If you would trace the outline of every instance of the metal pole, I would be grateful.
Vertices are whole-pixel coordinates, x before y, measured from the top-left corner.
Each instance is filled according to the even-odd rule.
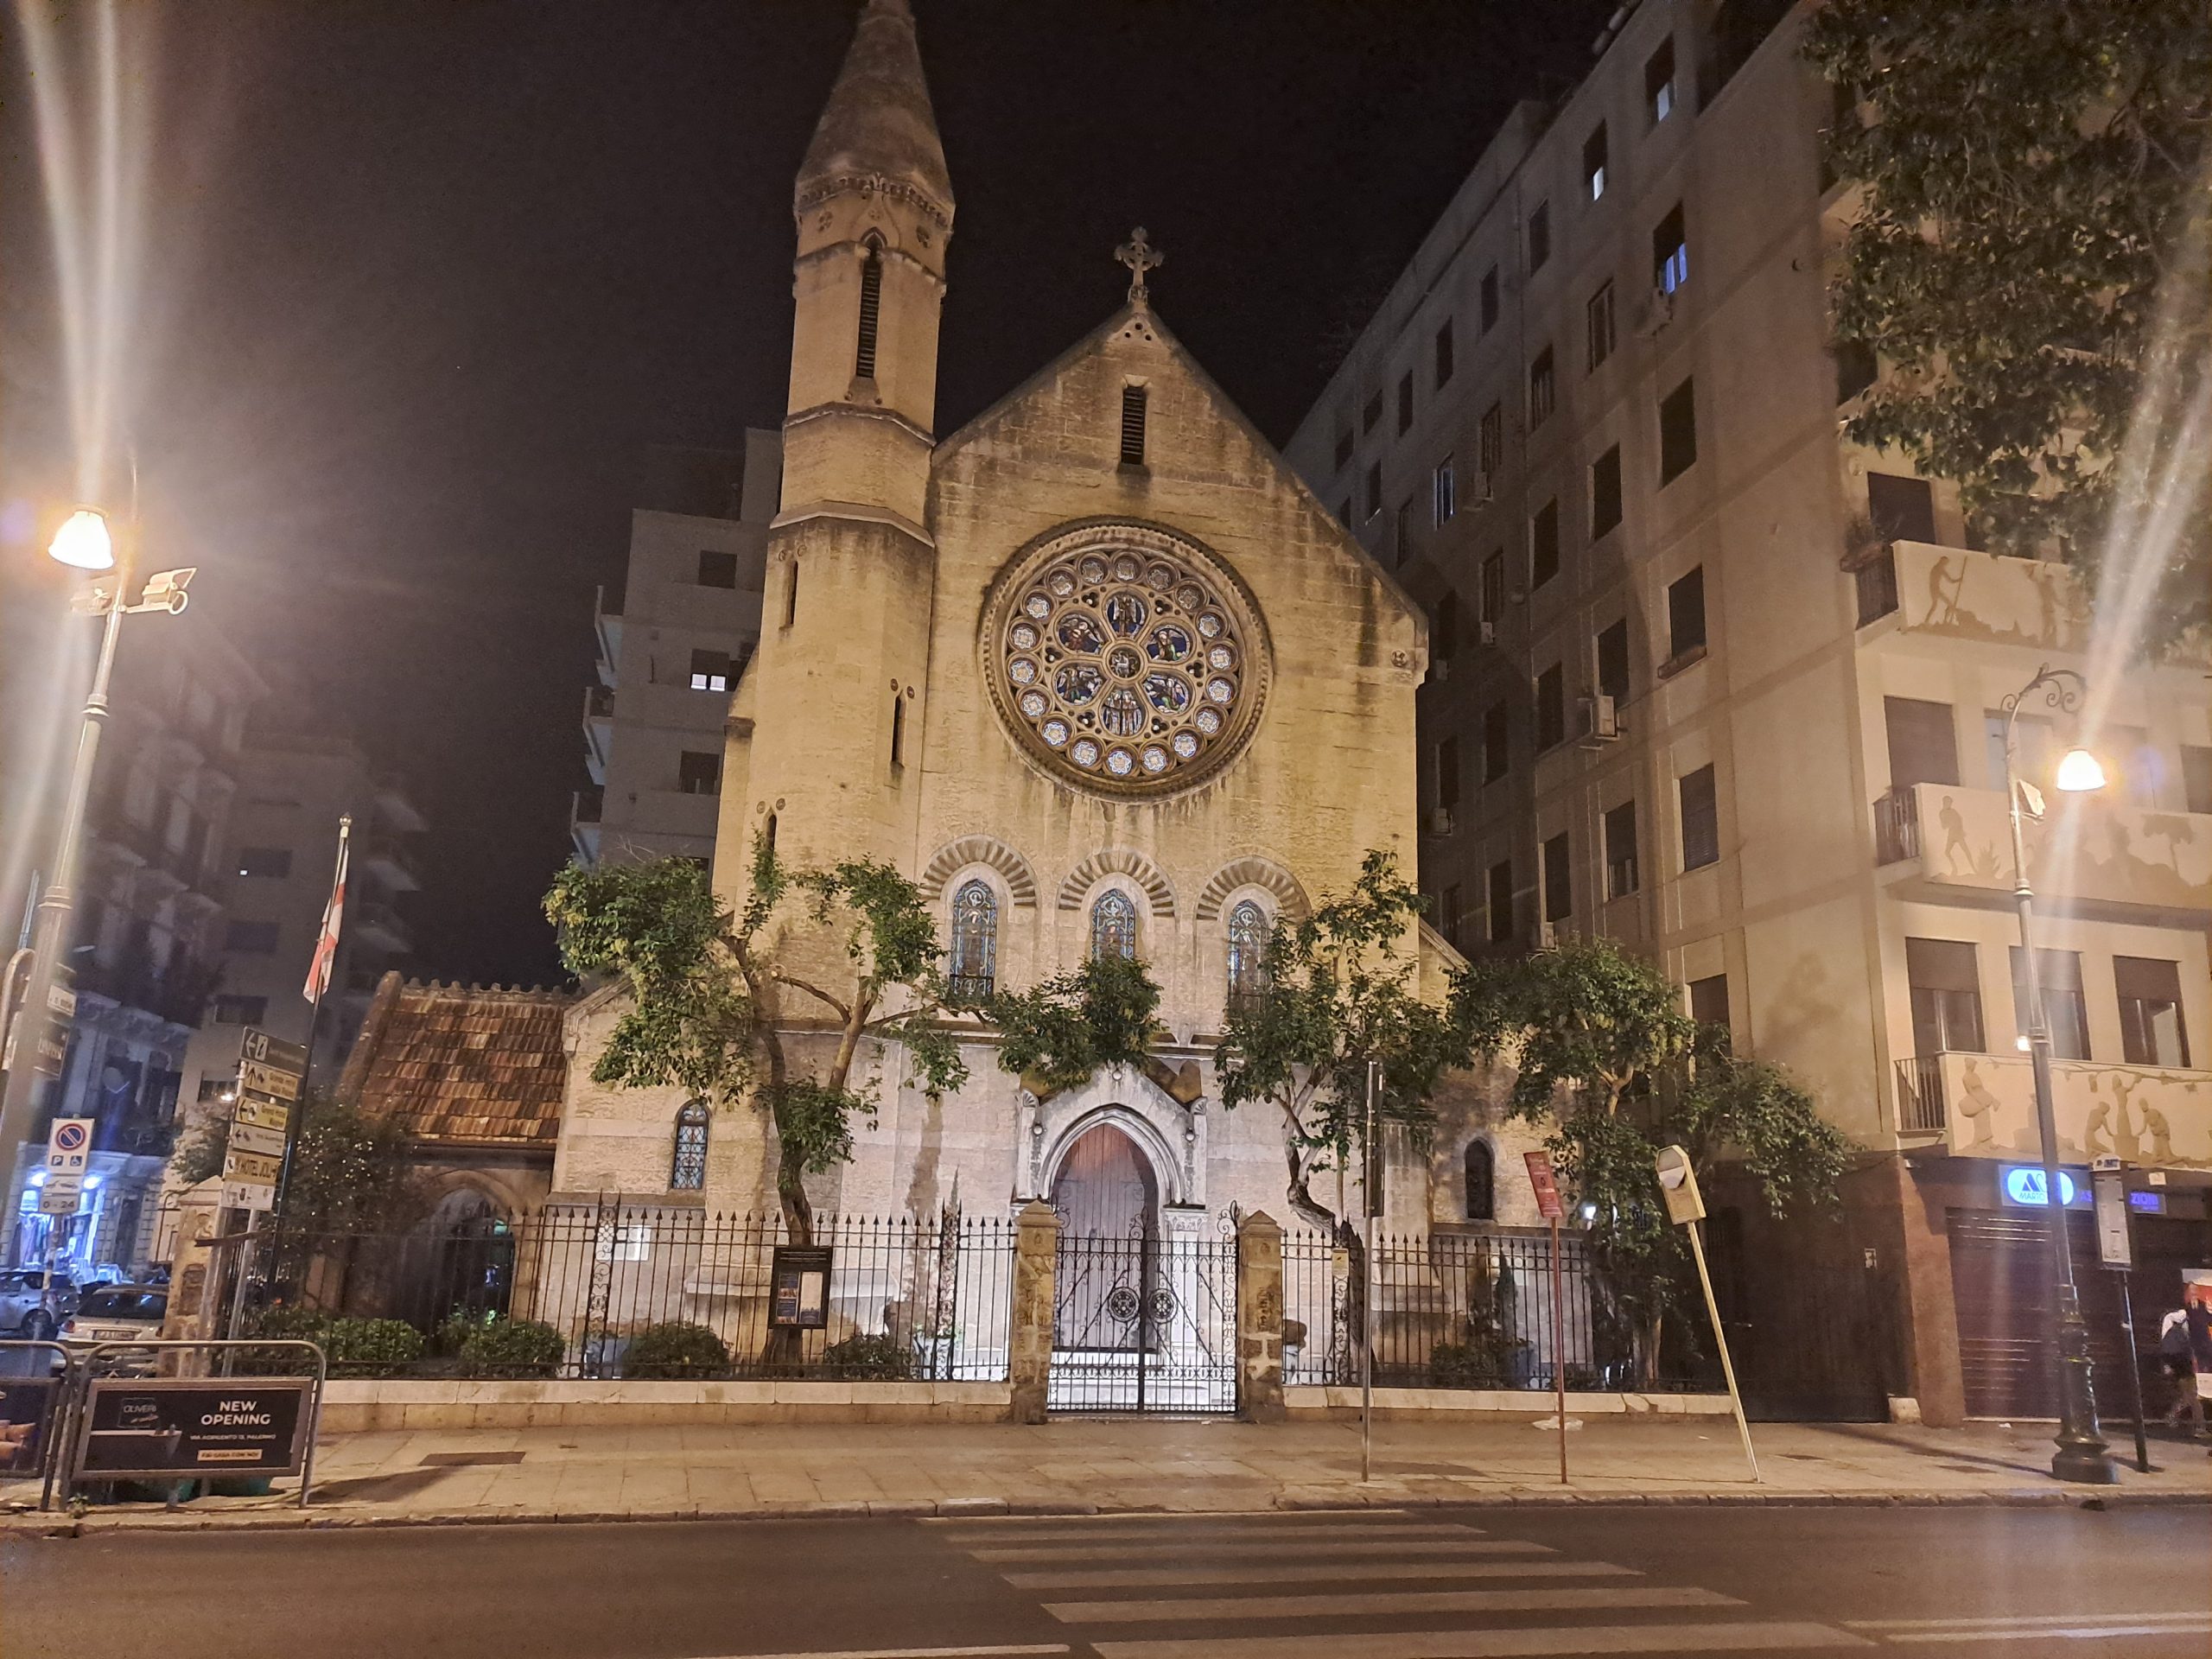
[[[1700,1282],[1741,1440],[1755,1484],[1761,1480],[1736,1377],[1719,1315],[1701,1242],[1701,1222],[1689,1221],[1688,1230]]]
[[[1563,1269],[1560,1218],[1556,1213],[1550,1217],[1552,1298],[1554,1319],[1554,1374],[1560,1460],[1560,1477],[1562,1485],[1568,1484],[1568,1462],[1566,1409],[1566,1345],[1563,1317]]]
[[[2147,1473],[2153,1471],[2149,1459],[2139,1351],[2132,1306],[2132,1271],[2122,1268],[2118,1273],[2121,1300],[2121,1325],[2124,1333],[2134,1422],[2133,1436],[2138,1472]]]
[[[310,1021],[307,1034],[299,1092],[287,1119],[284,1147],[273,1206],[276,1218],[281,1220],[289,1217],[288,1204],[304,1117],[309,1105],[312,1075],[325,991],[337,968],[335,946],[329,968],[317,976],[315,993],[310,1003]],[[350,813],[340,816],[337,851],[334,868],[334,893],[339,882],[349,880],[348,856],[352,817]],[[316,950],[321,952],[321,933],[319,923]]]
[[[1362,1195],[1363,1236],[1362,1273],[1363,1321],[1362,1373],[1362,1482],[1371,1480],[1372,1379],[1376,1332],[1374,1285],[1374,1228],[1376,1192],[1375,1179],[1375,1117],[1381,1070],[1380,1062],[1371,1059],[1367,1064],[1364,1103]]]
[[[2007,703],[2004,752],[2008,816],[2016,877],[2015,898],[2027,996],[2031,1059],[2048,1219],[2061,1417],[2051,1466],[2055,1478],[2088,1484],[2114,1484],[2118,1473],[2097,1422],[2086,1325],[2081,1311],[2073,1270],[2056,1128],[2050,1038],[2032,933],[2032,894],[2024,852],[2018,789],[2013,769],[2014,728],[2019,701],[2048,680],[2058,690],[2048,667]]]

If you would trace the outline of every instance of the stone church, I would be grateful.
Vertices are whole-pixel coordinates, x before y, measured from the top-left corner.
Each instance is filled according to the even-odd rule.
[[[1215,1233],[1232,1205],[1289,1222],[1281,1119],[1268,1107],[1221,1109],[1211,1070],[1224,1009],[1273,924],[1351,886],[1368,849],[1389,849],[1410,873],[1416,839],[1414,691],[1428,666],[1426,620],[1178,342],[1152,305],[1147,277],[1160,260],[1141,231],[1119,252],[1134,277],[1121,308],[957,432],[938,435],[933,403],[955,199],[905,0],[870,0],[797,178],[794,321],[780,509],[772,528],[760,647],[731,699],[714,884],[730,904],[741,903],[757,836],[799,865],[872,856],[909,874],[935,906],[958,988],[1026,988],[1103,950],[1139,956],[1164,989],[1158,1074],[1105,1074],[1040,1102],[999,1067],[987,1033],[969,1045],[967,1086],[932,1103],[893,1046],[855,1068],[881,1103],[848,1165],[811,1183],[817,1208],[852,1215],[1007,1212],[1046,1197],[1079,1230]],[[712,1211],[772,1211],[774,1155],[761,1116],[706,1112],[672,1091],[601,1090],[588,1073],[621,1005],[610,989],[569,1014],[569,1088],[553,1169],[554,1196],[701,1204]],[[1535,1220],[1517,1153],[1535,1141],[1463,1079],[1431,1148],[1398,1147],[1385,1184],[1389,1230]],[[1421,981],[1440,995],[1450,947],[1422,929]]]

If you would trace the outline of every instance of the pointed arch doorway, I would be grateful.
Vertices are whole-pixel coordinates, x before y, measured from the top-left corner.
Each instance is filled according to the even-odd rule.
[[[1050,1186],[1050,1202],[1060,1217],[1053,1349],[1047,1402],[1057,1412],[1215,1413],[1235,1409],[1234,1337],[1235,1240],[1165,1227],[1159,1175],[1145,1149],[1119,1126],[1103,1121],[1083,1129],[1065,1148]]]

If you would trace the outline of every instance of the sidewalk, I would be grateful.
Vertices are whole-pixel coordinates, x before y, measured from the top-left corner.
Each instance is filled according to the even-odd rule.
[[[1227,1420],[1060,1420],[1042,1427],[840,1424],[364,1433],[327,1439],[318,1450],[312,1505],[302,1512],[284,1498],[201,1498],[169,1515],[158,1504],[95,1506],[77,1524],[65,1513],[0,1516],[0,1529],[372,1525],[1014,1512],[1194,1511],[1448,1503],[2212,1503],[2212,1459],[2180,1440],[2152,1441],[2152,1475],[2126,1464],[2118,1488],[2064,1486],[2048,1476],[2049,1427],[1980,1425],[1955,1432],[1884,1425],[1757,1425],[1752,1431],[1764,1481],[1752,1485],[1730,1419],[1588,1418],[1568,1435],[1572,1484],[1558,1484],[1556,1433],[1513,1416],[1471,1422],[1377,1421],[1372,1481],[1362,1484],[1357,1424],[1316,1422],[1256,1427]],[[20,1484],[0,1497],[36,1501]]]

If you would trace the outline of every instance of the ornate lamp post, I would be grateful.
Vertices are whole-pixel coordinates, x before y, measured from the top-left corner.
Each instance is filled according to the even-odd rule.
[[[2027,995],[2028,1033],[2051,1255],[2054,1335],[2058,1356],[2060,1418],[2051,1468],[2059,1479],[2100,1484],[2114,1484],[2119,1477],[2097,1422],[2086,1327],[2074,1278],[2061,1176],[2053,1096],[2050,1035],[2044,1008],[2039,965],[2032,938],[2033,898],[2024,850],[2020,785],[2014,774],[2014,729],[2020,706],[2031,700],[2065,714],[2080,708],[2087,684],[2080,672],[2045,664],[2025,686],[2003,701],[2005,785],[2015,874],[2015,894]],[[2075,747],[2063,756],[2052,782],[2061,791],[2082,792],[2104,787],[2102,767],[2088,751]]]

